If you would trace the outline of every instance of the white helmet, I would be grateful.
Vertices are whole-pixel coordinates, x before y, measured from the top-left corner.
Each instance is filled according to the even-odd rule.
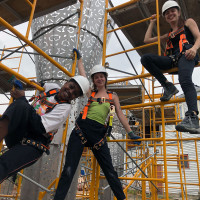
[[[108,77],[108,73],[106,71],[105,67],[104,67],[101,65],[96,65],[91,69],[90,74],[91,76],[95,74],[95,73],[99,73],[100,72],[105,73]]]
[[[178,7],[179,10],[180,8],[180,7],[178,3],[176,1],[172,0],[169,0],[165,2],[162,7],[162,14],[164,17],[164,12],[170,8],[174,7]]]
[[[79,75],[72,77],[71,79],[75,80],[77,82],[81,89],[84,95],[85,94],[88,92],[89,88],[90,88],[88,79],[86,77]]]

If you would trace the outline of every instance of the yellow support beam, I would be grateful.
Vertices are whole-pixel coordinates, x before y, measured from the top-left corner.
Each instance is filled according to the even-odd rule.
[[[26,43],[31,47],[45,58],[48,60],[54,65],[62,71],[67,75],[70,77],[75,76],[73,75],[75,74],[71,73],[62,66],[47,54],[43,51],[37,46],[32,42],[29,40],[14,28],[2,18],[0,16],[0,24],[2,24],[4,26],[14,34]],[[72,71],[74,71],[73,68]]]
[[[41,87],[33,82],[32,82],[27,78],[26,78],[20,74],[11,69],[2,63],[0,61],[0,69],[1,69],[5,71],[11,75],[13,75],[18,79],[24,82],[25,83],[29,84],[30,85],[34,85],[36,89],[38,89],[40,91],[44,91],[44,88]]]

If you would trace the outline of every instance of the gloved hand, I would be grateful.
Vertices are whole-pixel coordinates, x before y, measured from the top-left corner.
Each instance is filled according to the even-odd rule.
[[[16,78],[13,74],[9,80],[7,81],[16,87],[14,88],[20,89],[18,90],[23,90],[23,85],[21,81],[17,79]]]
[[[75,47],[73,50],[73,54],[74,53],[76,52],[78,61],[81,57],[82,57],[80,51],[79,53],[79,49],[78,51]]]
[[[141,139],[141,137],[134,134],[133,131],[130,131],[128,134],[129,138],[131,139],[138,140],[136,139]],[[141,141],[134,141],[133,144],[135,144],[140,145],[141,143]]]

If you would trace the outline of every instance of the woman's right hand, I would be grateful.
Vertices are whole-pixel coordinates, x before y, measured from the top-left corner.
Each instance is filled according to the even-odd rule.
[[[155,17],[158,15],[154,14],[151,16],[150,23],[152,23],[156,22],[157,18]]]

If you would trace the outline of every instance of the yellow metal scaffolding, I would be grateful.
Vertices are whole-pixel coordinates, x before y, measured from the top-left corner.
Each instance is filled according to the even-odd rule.
[[[138,104],[122,106],[121,108],[127,112],[131,111],[138,110],[142,113],[142,122],[139,126],[142,144],[138,146],[131,144],[131,139],[121,139],[111,140],[108,142],[122,142],[126,143],[126,152],[134,150],[134,154],[131,158],[135,160],[140,169],[137,166],[137,171],[132,175],[121,176],[120,179],[127,183],[124,188],[124,191],[127,195],[126,199],[128,199],[128,194],[133,184],[137,181],[137,185],[141,185],[141,190],[135,190],[135,199],[147,199],[154,200],[171,199],[170,192],[172,190],[180,194],[182,200],[190,198],[187,188],[190,186],[198,187],[200,191],[199,151],[198,153],[200,138],[188,137],[174,130],[167,130],[167,124],[174,125],[181,121],[180,110],[180,103],[185,102],[185,98],[179,98],[175,97],[167,102],[159,102],[160,94],[155,94],[155,90],[154,83],[152,83],[152,90],[149,85],[149,91],[153,90],[150,96],[153,100],[151,103],[143,88],[142,95],[142,103]],[[84,167],[85,173],[80,176],[80,182],[78,186],[79,190],[77,194],[78,199],[98,200],[99,184],[100,180],[106,178],[100,172],[100,168],[96,160],[89,149],[85,148],[81,163]],[[156,12],[157,16],[157,27],[158,41],[147,45],[143,45],[109,55],[106,55],[106,47],[107,35],[113,32],[145,22],[151,19],[151,17],[134,22],[107,32],[108,18],[109,13],[134,4],[140,0],[132,0],[110,9],[108,5],[108,0],[105,0],[105,8],[104,31],[102,64],[105,64],[107,58],[119,55],[128,52],[145,48],[154,45],[158,45],[158,54],[161,55],[160,33],[159,20],[159,0],[155,1]],[[25,37],[20,33],[0,16],[0,23],[40,54],[70,77],[75,75],[76,58],[72,66],[71,73],[67,70],[39,48],[32,42],[28,38],[36,4],[36,0],[32,3],[28,0],[25,1],[31,6],[31,11],[27,31]],[[66,138],[67,134],[68,120],[63,134],[60,152],[61,156],[58,175],[47,188],[50,190],[57,187],[61,173],[64,156]],[[30,84],[34,84],[27,78],[19,74],[19,68],[17,68],[17,72],[9,67],[0,62],[0,69],[12,75],[14,75],[25,83]],[[138,79],[142,79],[145,86],[144,78],[148,77],[152,78],[150,74],[145,72],[143,67],[141,74],[116,80],[108,81],[108,84],[116,83]],[[196,181],[188,179],[187,170],[185,163],[194,163],[197,176]],[[22,177],[19,178],[16,195],[5,195],[1,194],[0,197],[7,197],[16,199],[20,199],[20,190]],[[185,143],[190,141],[189,145],[194,146],[193,153],[193,158],[186,157]],[[83,0],[80,0],[80,15],[78,23],[78,31],[77,38],[79,38],[80,32],[83,7]],[[130,158],[125,154],[124,170],[128,171],[128,164]],[[168,108],[174,113],[173,117],[166,117],[166,112]],[[41,200],[45,197],[46,191],[39,193],[38,200]],[[172,69],[162,72],[167,73],[177,71],[177,67]],[[171,174],[175,174],[178,180],[170,180]],[[43,91],[43,88],[35,85],[39,91]],[[148,112],[149,118],[148,123],[145,116]],[[169,147],[173,149],[173,153],[168,151]],[[157,110],[159,110],[161,116],[157,116]],[[147,126],[147,122],[150,130],[147,134]],[[169,138],[171,133],[174,133],[174,137]],[[0,150],[4,149],[1,142]],[[2,185],[0,185],[0,193],[2,190]],[[200,100],[200,95],[197,99]],[[78,47],[78,41],[76,46]],[[21,64],[21,56],[20,61]]]

